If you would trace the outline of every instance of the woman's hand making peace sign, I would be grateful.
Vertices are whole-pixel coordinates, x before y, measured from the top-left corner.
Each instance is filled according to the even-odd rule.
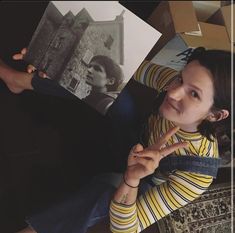
[[[125,180],[129,185],[134,186],[138,186],[140,179],[145,177],[153,173],[158,166],[161,159],[178,149],[187,147],[188,146],[187,142],[176,143],[172,145],[168,146],[164,146],[173,134],[174,135],[179,129],[179,127],[175,127],[173,128],[172,128],[160,138],[159,139],[156,143],[146,148],[145,148],[140,144],[135,145],[130,152],[128,159],[128,164],[127,169],[124,175]]]

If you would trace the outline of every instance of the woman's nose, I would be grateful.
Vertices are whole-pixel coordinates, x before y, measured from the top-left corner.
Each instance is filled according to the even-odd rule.
[[[173,86],[175,87],[168,88],[168,96],[173,99],[177,101],[181,100],[184,97],[185,91],[182,85],[177,85],[179,86]]]

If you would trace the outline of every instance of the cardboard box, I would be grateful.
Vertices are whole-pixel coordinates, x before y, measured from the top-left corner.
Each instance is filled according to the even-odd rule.
[[[162,65],[170,67],[176,70],[181,70],[186,63],[187,59],[192,52],[194,48],[202,46],[209,49],[219,49],[224,50],[225,48],[228,52],[230,49],[230,45],[228,42],[228,38],[226,30],[224,26],[209,24],[200,22],[199,24],[202,32],[203,36],[199,36],[189,35],[178,33],[152,58],[152,62]],[[220,41],[220,43],[217,42]],[[224,46],[227,45],[227,47]]]
[[[219,1],[192,1],[194,9],[195,9],[196,14],[198,21],[206,22],[207,19],[211,16],[218,10],[219,10],[221,6],[221,2]]]
[[[211,24],[198,21],[193,6],[192,1],[162,1],[152,13],[147,22],[163,34],[162,36],[148,55],[147,58],[158,64],[168,66],[177,70],[179,70],[186,64],[186,60],[193,50],[194,48],[202,46],[209,49],[218,49],[230,51],[230,44],[226,29],[224,26]]]
[[[229,0],[225,1],[220,1],[221,3],[221,7],[229,5],[231,5],[233,3]]]
[[[233,23],[233,39],[231,33],[232,32],[231,23],[231,11],[235,12],[234,11],[235,9],[235,5],[227,5],[222,7],[213,15],[209,18],[207,22],[209,23],[218,24],[216,25],[221,25],[225,26],[229,37],[230,41],[234,43],[235,41],[234,36],[235,38],[235,27]]]

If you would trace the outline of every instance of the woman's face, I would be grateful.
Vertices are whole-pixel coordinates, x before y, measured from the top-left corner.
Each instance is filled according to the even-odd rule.
[[[188,64],[185,67],[179,75],[178,80],[173,81],[167,90],[167,93],[161,106],[160,107],[160,113],[167,119],[171,121],[175,124],[179,126],[184,130],[190,132],[197,131],[197,127],[208,115],[213,104],[214,88],[213,86],[212,75],[208,69],[200,65],[199,61],[193,61]]]

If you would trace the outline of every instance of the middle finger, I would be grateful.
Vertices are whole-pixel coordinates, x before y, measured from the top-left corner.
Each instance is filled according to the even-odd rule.
[[[161,146],[165,145],[170,138],[179,130],[179,127],[177,126],[175,127],[174,127],[168,130],[156,143],[151,146],[151,149],[160,149],[161,147]]]
[[[176,143],[172,145],[168,146],[164,148],[159,152],[162,157],[164,157],[172,153],[178,149],[183,148],[184,148],[188,147],[188,143],[186,142],[178,142],[180,143]]]

